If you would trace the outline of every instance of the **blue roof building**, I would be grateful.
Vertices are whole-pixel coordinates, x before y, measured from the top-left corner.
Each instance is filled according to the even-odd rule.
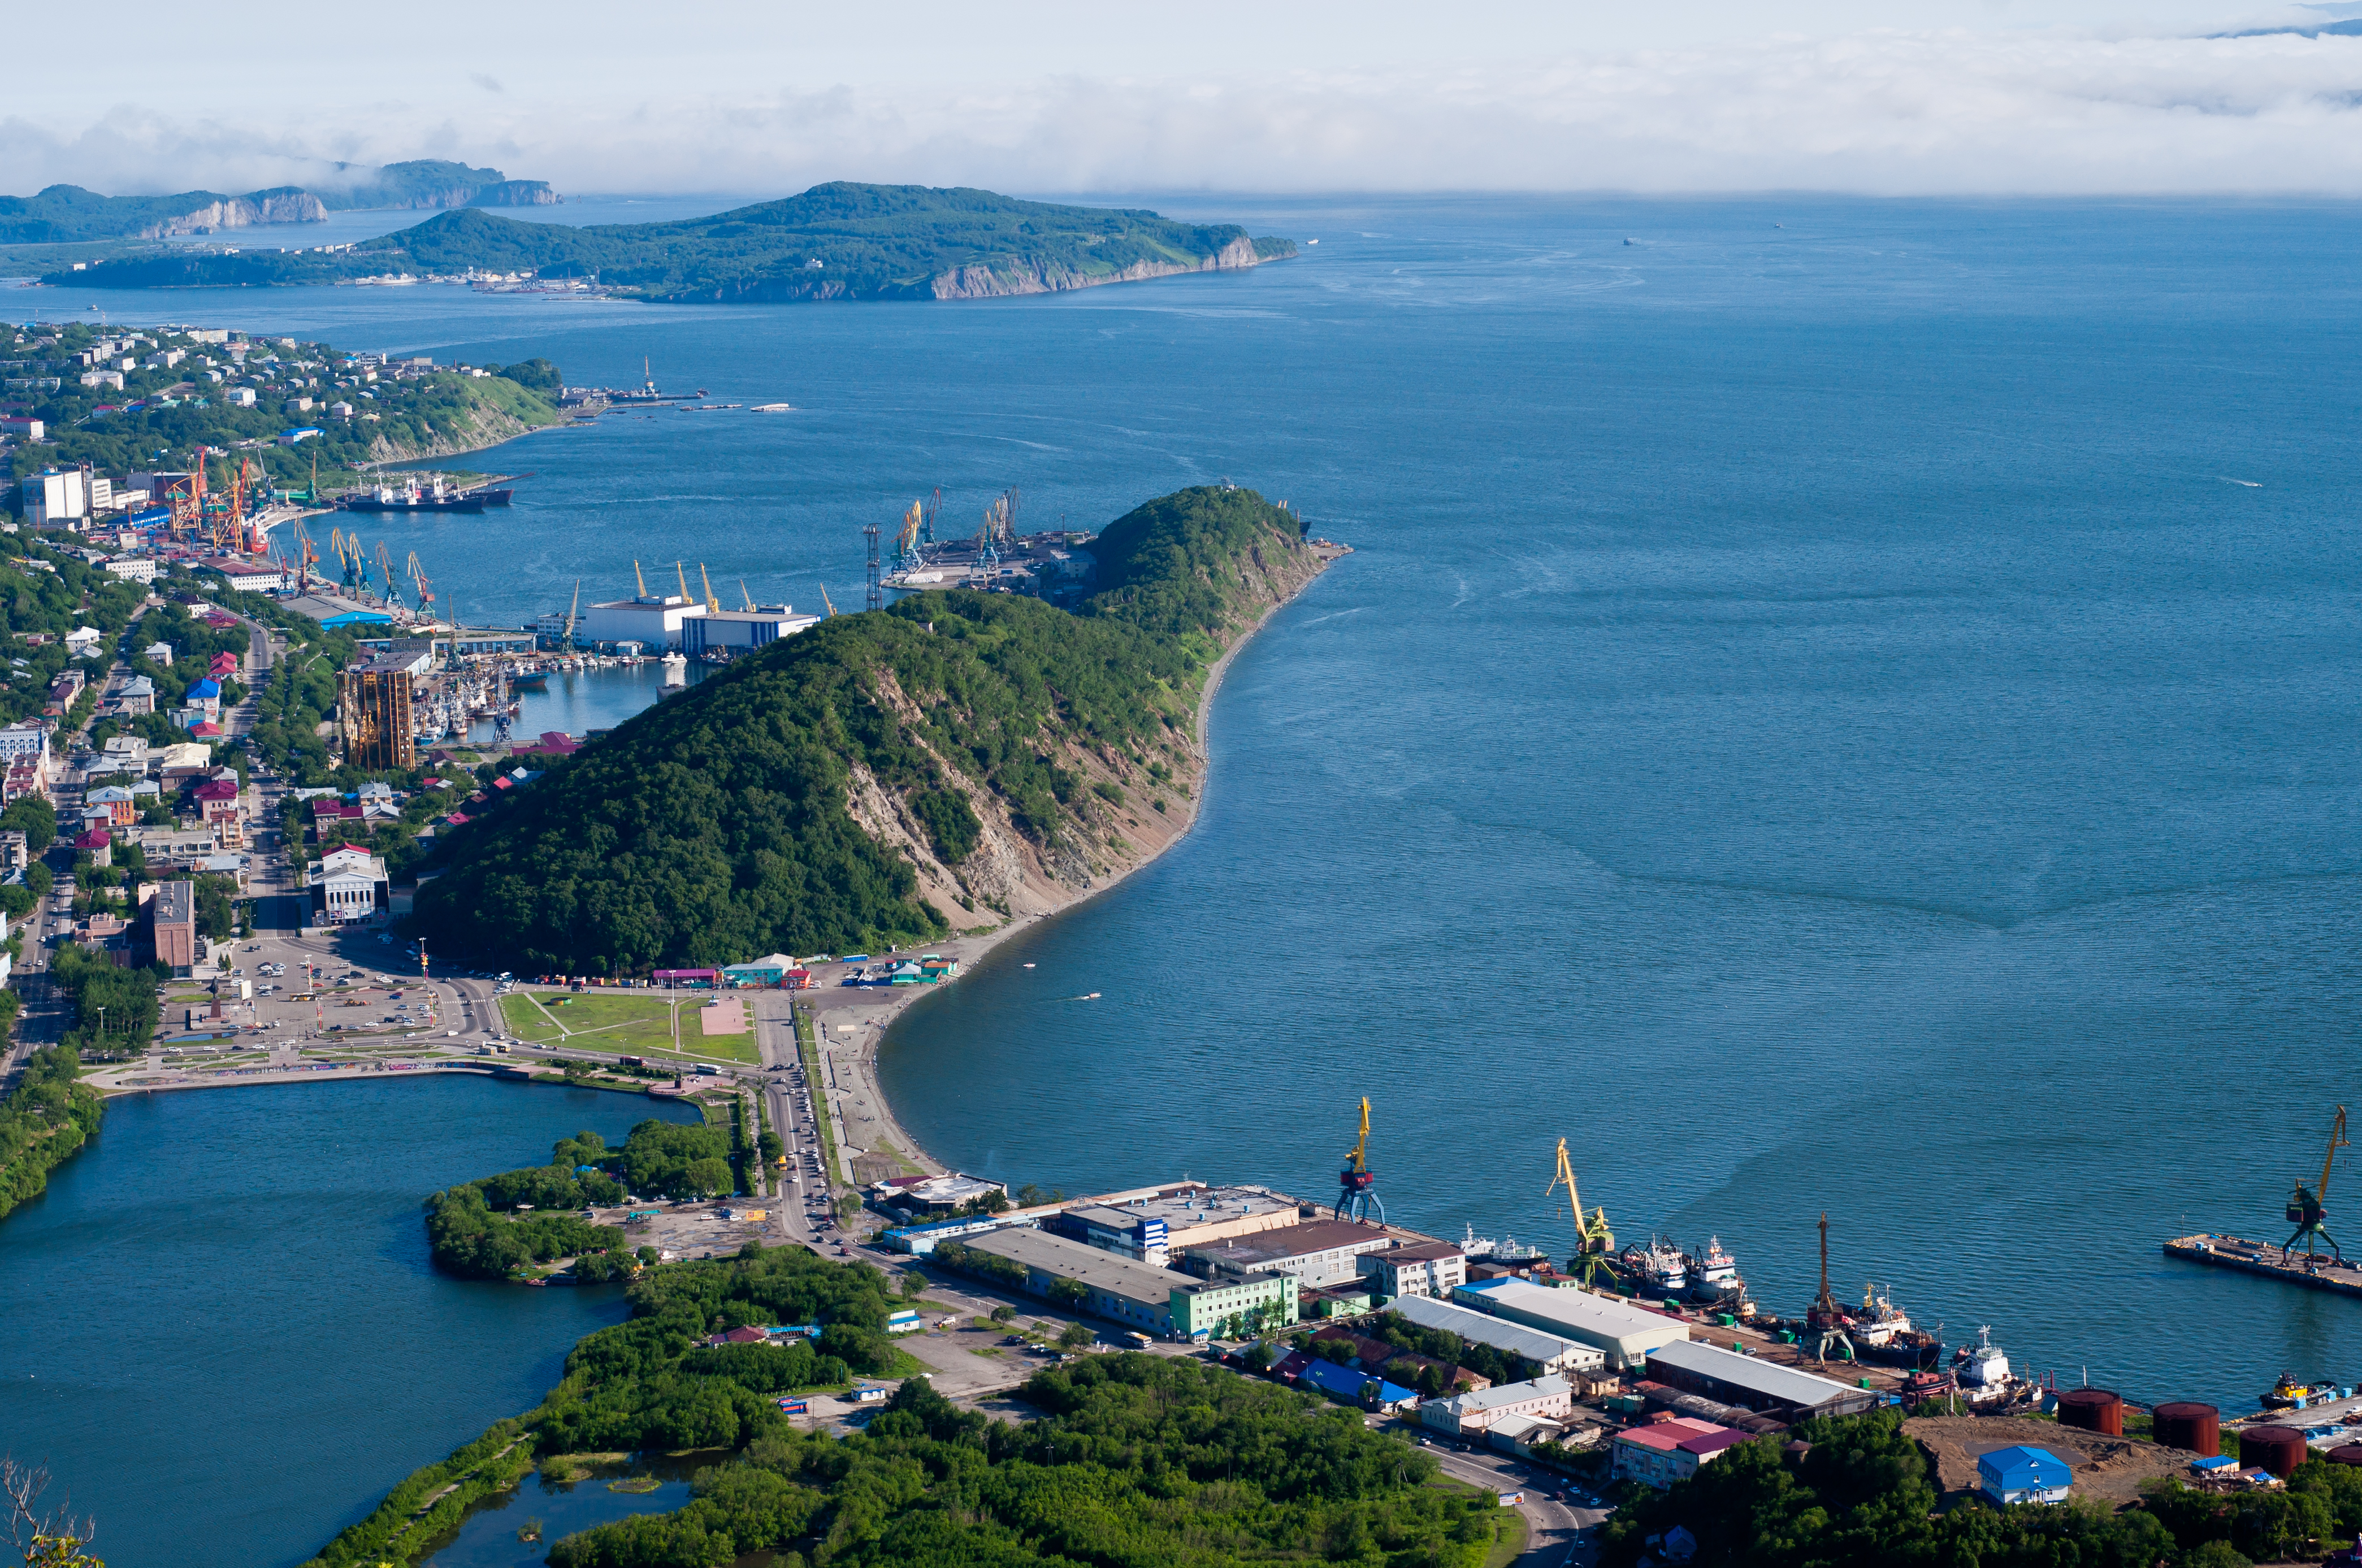
[[[2071,1486],[2071,1467],[2065,1462],[2045,1449],[2018,1445],[1986,1453],[1978,1459],[1980,1490],[1990,1499],[2003,1506],[2027,1503],[2053,1503],[2067,1500]]]
[[[188,698],[192,701],[200,701],[206,698],[218,698],[221,694],[220,685],[207,677],[193,684],[188,690]]]
[[[1386,1381],[1371,1373],[1346,1367],[1317,1357],[1308,1361],[1296,1379],[1299,1387],[1308,1385],[1345,1402],[1360,1404],[1366,1387],[1376,1384],[1378,1409],[1389,1409],[1416,1403],[1418,1397],[1415,1391]]]

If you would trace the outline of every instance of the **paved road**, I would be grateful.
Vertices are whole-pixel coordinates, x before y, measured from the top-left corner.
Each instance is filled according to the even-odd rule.
[[[1529,1529],[1528,1550],[1517,1560],[1518,1568],[1559,1568],[1562,1564],[1585,1564],[1596,1560],[1596,1527],[1608,1517],[1608,1510],[1586,1506],[1563,1476],[1479,1447],[1464,1453],[1429,1439],[1429,1449],[1447,1475],[1504,1494],[1521,1493],[1520,1511],[1526,1516]],[[1402,1422],[1396,1429],[1409,1442],[1421,1442],[1419,1428]]]

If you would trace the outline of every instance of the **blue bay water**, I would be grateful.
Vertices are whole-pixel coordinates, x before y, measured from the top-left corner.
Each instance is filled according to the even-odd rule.
[[[1422,1228],[1568,1243],[1544,1190],[1557,1137],[1622,1234],[1720,1235],[1768,1307],[1795,1311],[1814,1288],[1814,1220],[1829,1212],[1837,1288],[1875,1278],[1956,1341],[1985,1321],[2024,1365],[2243,1410],[2277,1371],[2356,1376],[2355,1305],[2166,1263],[2158,1241],[2200,1227],[2268,1235],[2351,1085],[2362,772],[2356,761],[2357,210],[2350,205],[1468,200],[1148,203],[1322,243],[1255,272],[970,305],[697,309],[487,298],[436,289],[172,295],[0,292],[11,316],[106,308],[486,362],[547,354],[577,382],[658,381],[799,411],[637,414],[527,437],[470,464],[532,472],[509,515],[386,522],[470,619],[509,620],[631,589],[633,564],[706,565],[724,599],[859,602],[860,530],[942,485],[953,524],[1014,483],[1026,525],[1100,523],[1153,494],[1227,477],[1282,499],[1356,548],[1242,653],[1213,711],[1214,775],[1198,830],[1147,872],[1005,948],[892,1032],[881,1065],[900,1117],[931,1152],[967,1168],[1085,1190],[1191,1173],[1327,1195],[1364,1092],[1388,1211]]]
[[[98,1522],[97,1554],[119,1567],[244,1568],[300,1563],[373,1509],[390,1486],[505,1418],[530,1409],[557,1381],[574,1340],[626,1314],[621,1287],[527,1290],[438,1276],[430,1264],[419,1208],[425,1195],[459,1181],[545,1160],[554,1141],[587,1127],[615,1142],[650,1114],[678,1121],[680,1108],[600,1091],[435,1078],[398,1081],[229,1089],[115,1100],[96,1142],[53,1174],[49,1190],[0,1222],[0,1314],[10,1326],[0,1371],[0,1452],[52,1469],[51,1495]]]

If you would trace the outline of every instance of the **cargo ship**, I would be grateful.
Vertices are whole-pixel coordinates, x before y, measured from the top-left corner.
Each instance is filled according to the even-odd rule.
[[[423,484],[414,476],[399,487],[380,483],[370,492],[341,497],[337,504],[344,510],[365,512],[447,512],[480,513],[490,506],[508,506],[514,496],[513,488],[461,489],[447,486],[438,476]]]
[[[2362,1297],[2362,1270],[2338,1258],[2293,1253],[2286,1249],[2223,1234],[2203,1234],[2171,1239],[2162,1245],[2166,1255],[2187,1261],[2251,1273],[2298,1286]]]

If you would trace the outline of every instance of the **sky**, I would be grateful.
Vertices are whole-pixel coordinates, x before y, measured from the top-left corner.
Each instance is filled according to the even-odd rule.
[[[34,6],[12,21],[10,92],[0,103],[0,191],[21,194],[60,181],[120,194],[320,182],[330,162],[449,157],[580,193],[785,193],[827,179],[975,184],[1030,194],[1167,191],[1605,190],[1668,192],[1819,190],[1882,194],[2362,193],[2362,38],[2247,31],[2362,18],[2362,4],[2276,5],[2242,0],[1512,0],[1459,6],[1421,0],[1194,0],[1187,5],[901,0],[892,6],[689,0],[663,8],[602,0],[533,8],[444,0],[307,11],[128,0],[105,7],[102,37],[76,7]]]

